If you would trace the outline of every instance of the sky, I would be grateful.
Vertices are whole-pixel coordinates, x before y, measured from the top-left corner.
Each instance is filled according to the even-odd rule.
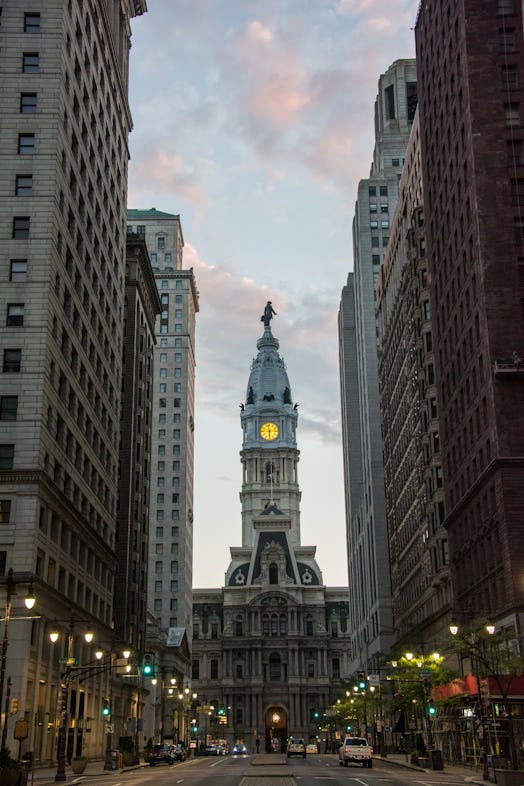
[[[337,322],[341,291],[352,268],[352,222],[358,182],[369,175],[374,142],[374,108],[378,79],[397,58],[414,57],[414,26],[419,0],[148,0],[148,13],[133,20],[130,60],[130,103],[134,126],[130,139],[129,207],[179,213],[184,237],[184,268],[193,267],[199,293],[196,347],[194,542],[194,587],[222,587],[229,562],[229,547],[241,545],[240,402],[245,400],[250,367],[263,326],[259,318],[268,299],[278,314],[271,323],[289,374],[293,402],[299,402],[298,442],[302,545],[317,545],[317,559],[327,586],[347,586]]]

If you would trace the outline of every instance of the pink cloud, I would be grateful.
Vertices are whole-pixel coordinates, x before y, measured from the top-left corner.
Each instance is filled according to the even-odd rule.
[[[143,150],[134,163],[130,190],[130,200],[136,203],[141,202],[141,193],[167,193],[184,199],[202,209],[208,206],[208,197],[196,184],[195,174],[191,167],[186,163],[180,154],[176,153],[170,154],[161,145],[149,150]]]

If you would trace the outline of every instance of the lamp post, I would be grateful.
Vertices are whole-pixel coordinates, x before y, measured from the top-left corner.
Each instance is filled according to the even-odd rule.
[[[2,643],[2,648],[0,670],[0,720],[1,715],[3,700],[9,638],[9,623],[11,619],[12,602],[12,598],[16,593],[16,585],[21,582],[29,583],[29,589],[24,601],[27,609],[30,610],[34,607],[36,601],[33,590],[33,577],[15,577],[12,569],[9,569],[6,579],[6,603],[5,616],[3,620],[4,624],[4,633]],[[6,748],[7,728],[7,721],[9,708],[6,701],[4,721],[2,728],[1,749]]]
[[[67,637],[67,656],[60,661],[66,665],[65,671],[62,675],[60,699],[58,707],[60,718],[57,746],[57,770],[55,776],[55,781],[62,781],[66,780],[65,764],[66,756],[67,721],[68,705],[68,696],[72,670],[76,664],[73,654],[75,617],[71,616],[69,621],[69,625]],[[50,639],[53,644],[58,640],[60,634],[55,627],[50,634]],[[90,643],[93,638],[93,632],[87,631],[84,635],[85,643]]]
[[[483,780],[489,780],[488,755],[487,734],[484,701],[481,688],[480,662],[480,658],[482,647],[482,640],[477,631],[468,631],[470,633],[462,634],[463,639],[469,647],[471,658],[471,665],[473,670],[474,664],[474,660],[476,657],[475,674],[474,676],[476,681],[478,705],[478,718],[480,726],[480,754],[482,765],[482,776]],[[458,625],[453,620],[449,627],[450,632],[453,636],[457,636],[460,630]],[[491,636],[495,633],[495,626],[488,623],[485,627],[486,632]]]

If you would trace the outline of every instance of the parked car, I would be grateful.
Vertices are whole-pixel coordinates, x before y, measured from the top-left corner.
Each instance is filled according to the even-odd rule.
[[[316,743],[309,743],[306,747],[306,753],[309,754],[317,754],[318,752],[318,747]]]
[[[245,755],[248,753],[247,749],[245,745],[241,743],[236,743],[233,747],[231,751],[232,755]]]
[[[295,755],[301,756],[306,759],[306,747],[305,743],[303,739],[299,738],[289,737],[287,745],[287,756],[288,758]]]
[[[151,767],[161,763],[173,764],[174,760],[172,755],[173,745],[165,743],[154,744],[149,757],[149,763]]]
[[[180,745],[176,745],[172,747],[171,755],[175,761],[185,761],[186,757],[185,749]]]
[[[373,756],[373,749],[369,744],[366,738],[356,737],[346,737],[343,744],[339,747],[339,765],[348,767],[351,762],[361,763],[363,767],[371,768],[373,763],[372,754]]]

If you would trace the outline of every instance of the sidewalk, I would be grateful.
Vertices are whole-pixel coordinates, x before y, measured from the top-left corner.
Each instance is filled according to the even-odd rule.
[[[139,764],[114,770],[104,770],[104,759],[88,761],[85,771],[82,775],[75,775],[72,770],[71,766],[66,765],[65,769],[66,773],[66,781],[63,783],[72,783],[76,779],[86,775],[112,775],[141,768],[149,765],[142,762]],[[57,767],[36,767],[33,771],[28,774],[27,786],[31,786],[33,781],[39,786],[46,786],[49,784],[55,784],[55,778]]]
[[[430,773],[436,778],[442,775],[452,775],[458,778],[463,778],[465,782],[475,784],[482,784],[486,785],[487,781],[483,780],[480,768],[470,768],[459,765],[452,765],[444,764],[444,770],[432,770],[418,766],[409,762],[404,754],[388,754],[385,758],[375,755],[373,759],[389,764],[426,773]]]

